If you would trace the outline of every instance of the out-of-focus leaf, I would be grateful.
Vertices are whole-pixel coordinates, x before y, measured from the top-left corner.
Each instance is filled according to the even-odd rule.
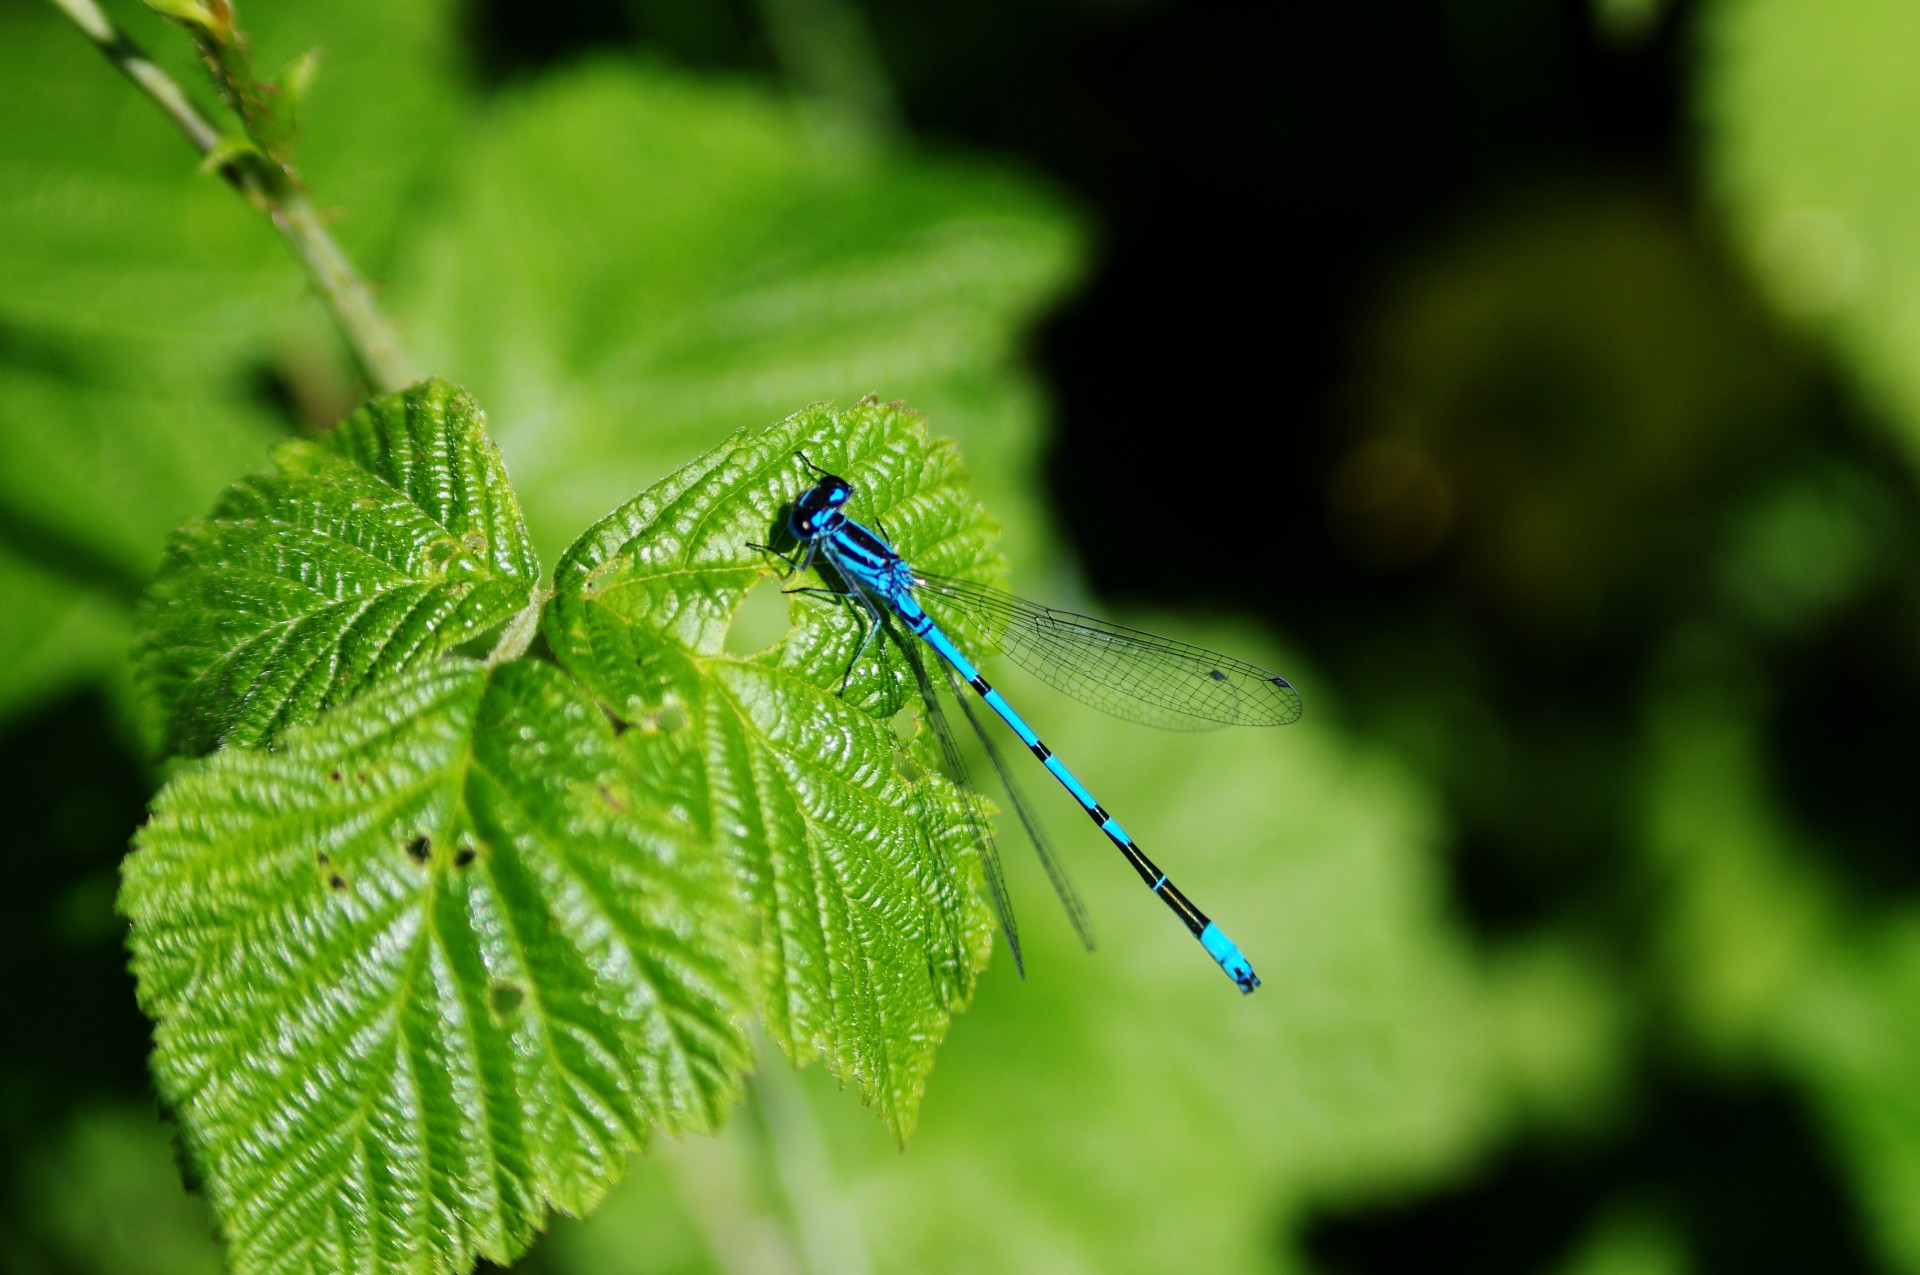
[[[1911,456],[1920,458],[1920,361],[1914,353],[1920,326],[1920,225],[1913,216],[1920,171],[1910,140],[1920,129],[1920,81],[1910,71],[1920,47],[1920,11],[1900,0],[1861,0],[1840,13],[1814,0],[1744,0],[1710,6],[1704,23],[1698,110],[1704,122],[1708,171],[1740,247],[1778,307],[1831,339],[1835,350],[1884,408]]]
[[[1486,611],[1547,631],[1594,633],[1607,617],[1640,607],[1668,616],[1672,601],[1645,597],[1648,557],[1687,546],[1698,520],[1698,484],[1780,433],[1782,409],[1802,384],[1801,369],[1744,294],[1698,246],[1690,227],[1663,202],[1627,185],[1539,189],[1508,200],[1435,246],[1407,272],[1366,330],[1343,408],[1355,435],[1328,488],[1332,531],[1357,563],[1390,573],[1432,561],[1451,577],[1451,590]]]
[[[1914,1078],[1920,1074],[1920,914],[1910,908],[1887,924],[1837,945],[1811,978],[1783,1024],[1780,1047],[1810,1085],[1849,1162],[1853,1183],[1890,1269],[1920,1272],[1920,1103],[1915,1099]]]
[[[24,1160],[16,1180],[27,1219],[19,1232],[0,1240],[0,1259],[22,1275],[56,1271],[77,1275],[220,1275],[224,1267],[221,1251],[211,1236],[206,1202],[181,1190],[168,1129],[145,1102],[131,1109],[97,1108],[80,1111],[58,1144]],[[27,1250],[45,1254],[46,1264],[26,1256]]]
[[[1905,526],[1885,478],[1850,468],[1800,474],[1759,495],[1739,517],[1719,566],[1720,588],[1732,611],[1765,633],[1804,633],[1830,621],[1845,606],[1904,572]]]
[[[8,551],[0,553],[0,598],[7,600],[0,612],[0,718],[59,692],[72,683],[95,675],[123,658],[130,632],[124,607],[74,586],[72,582]]]
[[[495,414],[538,540],[564,543],[590,518],[745,422],[774,419],[804,402],[877,393],[907,399],[966,441],[985,472],[1021,472],[1034,451],[1032,393],[1009,367],[1017,332],[1069,279],[1079,254],[1076,231],[1054,202],[994,167],[838,150],[820,144],[801,111],[746,87],[702,82],[657,70],[598,65],[511,95],[449,172],[439,223],[426,225],[396,293],[429,364],[472,387]]]
[[[129,918],[141,1004],[156,1021],[155,1077],[213,1204],[237,1272],[466,1271],[476,1254],[512,1261],[553,1208],[579,1213],[593,1205],[655,1131],[711,1128],[734,1099],[747,1052],[741,1024],[749,1006],[737,966],[743,935],[734,881],[697,829],[665,812],[634,759],[651,737],[618,745],[603,710],[550,664],[513,660],[495,670],[451,660],[382,684],[312,725],[290,729],[273,751],[229,748],[185,769],[165,788],[125,867],[120,907]]]
[[[194,176],[195,155],[154,105],[103,62],[95,49],[50,5],[16,5],[0,11],[0,113],[10,124],[0,145],[0,323],[99,341],[127,342],[143,356],[175,364],[188,357],[211,371],[294,342],[329,338],[289,252],[265,220],[216,178]],[[346,210],[333,229],[364,270],[379,278],[424,158],[441,153],[461,103],[445,0],[397,6],[366,0],[249,6],[241,15],[263,66],[279,66],[323,38],[330,56],[306,98],[310,124],[301,147],[302,174],[323,206]],[[138,9],[124,6],[114,14],[203,105],[215,100],[183,34]]]
[[[35,367],[29,358],[7,359],[0,340],[0,508],[9,521],[40,529],[48,545],[49,566],[75,578],[118,571],[123,603],[158,563],[166,537],[238,475],[254,465],[279,434],[256,408],[174,378],[131,375],[123,379],[77,367]],[[65,556],[50,546],[56,541],[68,547]],[[92,566],[73,561],[84,555]]]
[[[1614,1209],[1604,1213],[1567,1262],[1558,1269],[1557,1275],[1688,1275],[1693,1268],[1687,1257],[1686,1245],[1672,1222],[1631,1209]]]
[[[1442,911],[1429,859],[1436,827],[1419,789],[1382,759],[1348,751],[1315,718],[1311,676],[1302,677],[1316,731],[1237,731],[1186,737],[1115,726],[1002,667],[992,676],[1128,830],[1245,949],[1266,982],[1256,995],[1242,999],[1063,794],[1036,793],[1090,903],[1101,946],[1091,958],[1076,951],[1068,925],[1046,907],[1046,881],[1024,864],[1012,866],[1031,950],[1026,983],[992,979],[948,1047],[911,1168],[904,1172],[863,1155],[856,1192],[880,1269],[955,1272],[1002,1268],[1035,1271],[1280,1270],[1295,1217],[1350,1190],[1414,1184],[1455,1167],[1500,1128],[1506,1113],[1505,1061],[1467,952]],[[1195,639],[1260,658],[1244,641],[1213,642],[1202,632]]]
[[[1823,864],[1820,850],[1801,841],[1773,806],[1774,790],[1758,755],[1759,728],[1750,706],[1734,695],[1698,693],[1670,698],[1658,720],[1649,816],[1650,850],[1671,899],[1663,910],[1658,960],[1692,1043],[1719,1059],[1767,1058],[1804,1086],[1827,1123],[1832,1144],[1862,1201],[1869,1240],[1892,1269],[1920,1271],[1920,1121],[1911,1094],[1920,1052],[1920,921],[1911,906],[1862,910]]]
[[[867,402],[846,411],[807,409],[765,433],[744,433],[632,500],[583,535],[558,566],[544,634],[557,657],[643,739],[663,732],[672,745],[653,752],[674,769],[654,772],[656,791],[699,823],[729,860],[761,928],[753,974],[768,1031],[797,1064],[821,1056],[836,1076],[857,1081],[898,1138],[906,1137],[950,1013],[967,1001],[990,939],[966,843],[970,823],[962,799],[937,775],[902,783],[888,717],[916,692],[895,647],[878,640],[867,650],[843,699],[838,691],[867,626],[854,607],[816,598],[795,599],[797,627],[788,639],[749,657],[726,652],[727,631],[749,590],[773,574],[777,561],[751,545],[774,537],[783,507],[812,482],[795,449],[856,483],[858,516],[882,521],[911,559],[950,574],[992,571],[991,528],[964,494],[955,447],[928,438],[918,416]]]
[[[1726,1060],[1762,1050],[1834,935],[1838,902],[1828,880],[1772,805],[1754,723],[1731,698],[1705,689],[1666,697],[1650,735],[1646,852],[1671,893],[1660,913],[1658,964],[1692,1046]]]
[[[223,743],[254,745],[381,680],[489,632],[528,605],[537,579],[537,564],[505,472],[471,395],[437,379],[373,401],[321,439],[286,443],[275,452],[276,470],[230,488],[212,516],[182,529],[139,609],[136,657],[140,680],[171,752],[199,753]]]
[[[0,708],[44,694],[64,679],[111,669],[125,649],[125,608],[159,558],[167,534],[253,465],[277,433],[255,391],[257,368],[271,361],[299,368],[335,340],[300,280],[299,268],[266,221],[215,178],[194,175],[194,155],[152,103],[110,68],[53,5],[0,6],[0,213],[0,549],[10,605],[0,611]],[[305,174],[322,205],[346,210],[331,228],[375,277],[386,261],[423,156],[440,153],[460,107],[446,4],[295,3],[248,7],[243,16],[266,65],[275,65],[324,37],[334,53],[310,92],[318,114],[302,149]],[[214,101],[185,36],[137,6],[119,6],[113,14],[204,104]]]
[[[0,12],[0,114],[12,122],[0,147],[0,323],[89,342],[129,342],[207,367],[212,358],[259,345],[264,334],[285,328],[287,316],[302,304],[270,227],[216,178],[194,175],[196,155],[151,102],[115,73],[54,6],[24,5]],[[151,43],[187,45],[185,35],[134,9],[117,14]]]
[[[168,534],[259,457],[275,434],[255,408],[165,377],[131,374],[123,380],[76,364],[57,352],[11,346],[0,333],[0,597],[0,712],[56,692],[66,682],[118,667],[124,657],[129,631],[126,617]]]

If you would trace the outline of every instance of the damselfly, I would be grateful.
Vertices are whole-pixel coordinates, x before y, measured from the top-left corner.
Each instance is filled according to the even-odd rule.
[[[799,456],[818,479],[792,505],[788,527],[802,552],[788,563],[796,572],[823,558],[840,578],[840,593],[862,608],[869,626],[847,669],[848,678],[889,615],[940,655],[949,689],[979,736],[1084,944],[1093,946],[1084,908],[996,748],[960,688],[963,681],[1002,719],[1111,840],[1153,892],[1173,911],[1245,994],[1261,983],[1239,948],[1175,886],[985,678],[925,606],[965,623],[952,626],[1075,698],[1127,720],[1177,729],[1203,729],[1221,725],[1284,725],[1301,716],[1301,698],[1285,679],[1262,668],[1197,646],[1025,601],[990,587],[915,570],[875,531],[853,520],[845,509],[854,488]],[[914,642],[901,643],[919,685],[951,778],[968,788],[965,764]],[[990,831],[975,810],[990,895],[1018,967],[1021,963],[1017,929]]]

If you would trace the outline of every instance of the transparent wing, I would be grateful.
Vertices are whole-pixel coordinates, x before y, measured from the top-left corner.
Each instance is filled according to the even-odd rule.
[[[1085,904],[1069,874],[1047,838],[1021,787],[982,722],[958,676],[951,667],[941,662],[949,689],[983,747],[1077,935],[1086,951],[1092,952],[1095,947],[1089,916]]]
[[[1199,730],[1225,725],[1285,725],[1300,718],[1301,697],[1284,678],[1258,666],[1200,647],[1094,618],[1037,604],[980,584],[916,572],[914,594],[937,619],[964,621],[954,634],[1004,654],[1044,682],[1081,701],[1123,719],[1170,729]]]
[[[1017,973],[1024,979],[1024,963],[1013,909],[991,825],[982,807],[982,801],[927,671],[917,640],[909,638],[899,642],[916,679],[929,722],[939,747],[947,776],[959,789],[966,804],[975,842],[980,848],[991,903],[1009,946]]]

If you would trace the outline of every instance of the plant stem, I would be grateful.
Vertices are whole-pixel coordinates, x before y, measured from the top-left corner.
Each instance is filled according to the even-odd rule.
[[[371,289],[321,224],[319,216],[304,196],[295,191],[276,200],[268,215],[305,267],[332,314],[361,373],[377,391],[388,392],[400,391],[420,379],[391,322],[377,307]]]
[[[786,1209],[808,1275],[866,1275],[871,1270],[858,1225],[840,1187],[825,1140],[792,1067],[762,1036],[757,1039],[758,1068],[755,1079],[765,1143],[785,1199]]]
[[[284,189],[271,189],[244,157],[236,156],[220,164],[219,172],[240,195],[266,215],[299,258],[332,315],[361,374],[377,391],[398,391],[418,379],[392,325],[375,305],[371,290],[321,224],[318,213],[293,183],[284,183]],[[52,0],[120,71],[149,96],[203,157],[219,144],[222,134],[187,98],[180,86],[149,59],[142,49],[114,25],[95,0]]]

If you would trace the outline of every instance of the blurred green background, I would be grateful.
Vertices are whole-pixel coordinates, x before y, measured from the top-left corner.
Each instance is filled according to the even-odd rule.
[[[1909,740],[1920,680],[1920,10],[1905,1],[1376,0],[1312,8],[1155,0],[562,0],[256,1],[240,10],[265,69],[323,45],[301,160],[313,193],[427,369],[469,385],[488,409],[547,561],[606,509],[732,431],[826,397],[904,397],[961,441],[1028,593],[1216,644],[1286,670],[1309,706],[1288,732],[1187,737],[1118,728],[1007,674],[1050,740],[1254,955],[1267,987],[1242,1003],[1063,802],[1039,793],[1090,900],[1103,949],[1081,958],[1037,870],[1012,864],[1032,957],[1024,985],[1000,958],[942,1054],[908,1150],[822,1075],[773,1067],[723,1137],[659,1147],[593,1219],[562,1222],[518,1268],[543,1274],[745,1272],[1920,1272],[1920,823]],[[0,0],[0,779],[12,828],[0,917],[8,1022],[0,1054],[0,1269],[31,1275],[217,1271],[219,1257],[153,1110],[113,901],[116,865],[157,781],[125,683],[127,615],[168,533],[283,437],[337,420],[362,392],[286,250],[47,4]],[[125,2],[112,12],[205,100],[181,36]],[[1180,506],[1171,523],[1134,516],[1154,496]]]

